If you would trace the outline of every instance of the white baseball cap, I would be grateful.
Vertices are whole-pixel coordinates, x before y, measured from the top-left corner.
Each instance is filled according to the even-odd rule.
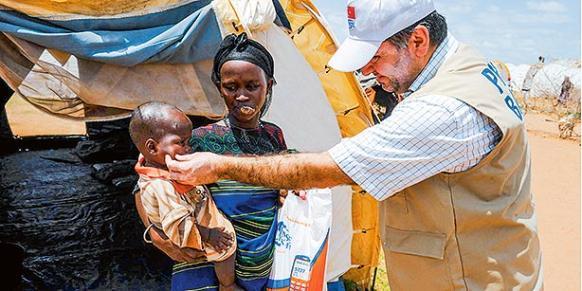
[[[369,62],[373,57],[383,41],[425,17],[435,10],[433,0],[348,0],[347,9],[347,17],[349,29],[349,35],[329,61],[329,66],[339,71],[347,72],[354,71],[361,68]]]

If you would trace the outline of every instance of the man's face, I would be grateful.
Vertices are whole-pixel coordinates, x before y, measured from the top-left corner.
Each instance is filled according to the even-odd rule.
[[[398,94],[405,93],[423,68],[418,66],[420,62],[413,56],[408,48],[399,48],[388,41],[384,41],[374,56],[361,70],[364,75],[374,74],[384,90],[388,92],[393,92]]]

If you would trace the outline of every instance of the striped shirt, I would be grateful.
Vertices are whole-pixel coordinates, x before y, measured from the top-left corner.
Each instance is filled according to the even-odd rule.
[[[434,95],[423,96],[410,99],[406,98],[433,78],[441,65],[458,47],[458,42],[450,35],[438,46],[428,63],[404,95],[405,99],[397,105],[390,116],[379,124],[364,131],[353,138],[346,139],[328,151],[331,156],[338,165],[350,178],[378,200],[386,199],[399,191],[440,173],[455,173],[467,170],[479,163],[500,141],[502,134],[500,130],[492,120],[469,105],[453,97]]]

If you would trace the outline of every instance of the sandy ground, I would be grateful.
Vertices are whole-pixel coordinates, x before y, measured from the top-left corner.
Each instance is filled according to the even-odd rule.
[[[581,227],[580,218],[581,173],[580,168],[580,124],[577,125],[575,137],[568,140],[558,139],[557,123],[551,121],[552,117],[528,112],[526,116],[532,154],[533,184],[533,191],[536,200],[540,234],[544,260],[545,284],[545,290],[580,290]],[[7,110],[14,133],[22,136],[56,134],[84,134],[84,128],[83,123],[51,117],[33,108],[23,100],[14,98],[8,103]]]
[[[530,141],[532,158],[532,184],[536,203],[543,256],[545,290],[580,290],[581,227],[580,218],[581,171],[580,166],[580,123],[576,129],[578,137],[568,140],[558,139],[557,123],[548,121],[548,116],[527,113],[526,118]]]

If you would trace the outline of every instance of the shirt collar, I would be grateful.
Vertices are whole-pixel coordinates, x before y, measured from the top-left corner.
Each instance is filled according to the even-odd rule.
[[[449,33],[447,36],[436,49],[425,67],[418,76],[413,82],[408,90],[403,94],[405,98],[417,90],[433,78],[440,67],[449,56],[457,50],[459,44],[457,40]]]
[[[167,170],[145,166],[145,157],[140,154],[137,162],[134,168],[136,172],[142,178],[147,180],[154,179],[162,179],[170,181],[178,193],[187,193],[196,186],[182,184],[174,180],[170,180],[170,172]]]

